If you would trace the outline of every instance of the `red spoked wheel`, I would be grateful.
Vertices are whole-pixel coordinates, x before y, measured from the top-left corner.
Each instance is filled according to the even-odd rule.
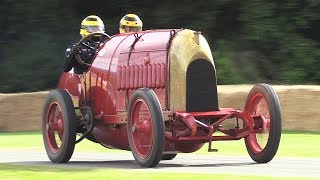
[[[245,142],[247,150],[250,156],[255,162],[262,163],[266,163],[272,160],[276,153],[278,149],[280,141],[282,128],[281,117],[281,113],[279,100],[277,95],[270,85],[266,84],[256,84],[251,90],[248,96],[245,107],[245,111],[249,112],[253,118],[254,122],[253,126],[254,132],[245,137]]]
[[[46,151],[49,158],[53,163],[65,163],[69,161],[73,153],[75,145],[76,139],[76,117],[73,104],[69,94],[64,90],[59,89],[55,89],[50,91],[45,103],[43,111],[42,128],[43,139]]]
[[[133,94],[129,103],[127,117],[127,129],[129,142],[132,153],[136,161],[143,167],[153,167],[157,165],[161,159],[163,153],[164,143],[164,120],[160,103],[156,95],[152,90],[143,88],[135,91]]]

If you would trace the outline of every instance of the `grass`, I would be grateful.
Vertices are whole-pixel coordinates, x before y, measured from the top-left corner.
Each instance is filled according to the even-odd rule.
[[[160,179],[164,179],[168,180],[173,179],[240,179],[255,179],[259,180],[270,179],[306,179],[308,178],[276,177],[270,177],[246,175],[226,174],[207,174],[164,172],[146,172],[142,170],[99,169],[72,168],[64,167],[65,168],[47,165],[29,165],[7,164],[0,164],[0,179],[48,179],[68,179],[72,178],[77,179],[139,179],[150,179],[155,180]],[[276,157],[307,157],[320,158],[319,150],[320,146],[320,141],[317,140],[320,138],[320,133],[298,132],[293,132],[291,131],[282,133],[281,143]],[[0,132],[0,149],[40,150],[44,150],[41,132],[24,132],[10,133]],[[248,156],[243,139],[238,141],[225,141],[213,142],[214,148],[218,148],[220,150],[214,155],[223,155]],[[87,140],[85,140],[76,145],[75,151],[96,152],[101,152],[116,151],[105,148],[100,145]],[[206,155],[210,154],[207,150],[208,145],[207,144],[202,148],[193,154],[202,154]],[[118,152],[124,152],[126,151],[115,150]]]
[[[217,179],[217,180],[222,179],[226,180],[227,179],[236,179],[240,180],[245,179],[266,180],[283,179],[297,179],[295,180],[304,179],[308,178],[276,177],[250,176],[246,175],[239,175],[217,174],[176,173],[170,172],[152,172],[152,173],[143,171],[133,170],[104,169],[86,169],[80,168],[76,169],[70,168],[63,168],[44,166],[30,166],[22,165],[4,164],[0,164],[0,179],[17,179],[34,180],[38,179],[40,180],[44,179],[48,180],[53,179],[55,180],[64,179],[113,179],[111,180],[121,179],[140,180],[145,179],[160,180],[164,179],[169,180],[174,180],[179,179],[190,180],[199,179],[203,180],[208,179],[208,180]]]
[[[282,135],[280,145],[276,157],[301,157],[320,158],[320,152],[319,154],[320,144],[320,133],[299,132],[285,131]],[[44,150],[42,136],[40,132],[29,132],[7,133],[2,132],[0,135],[0,149],[21,149],[40,150]],[[238,141],[223,141],[213,142],[213,148],[217,148],[219,151],[213,154],[216,155],[223,155],[248,156],[243,139]],[[84,140],[76,145],[75,151],[96,152],[106,152],[115,151],[106,148],[96,143],[94,143],[88,140]],[[212,154],[212,152],[207,152],[208,145],[206,143],[201,149],[193,154]],[[126,151],[115,150],[118,152],[124,152]]]

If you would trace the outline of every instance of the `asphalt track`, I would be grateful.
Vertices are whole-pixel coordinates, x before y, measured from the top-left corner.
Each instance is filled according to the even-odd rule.
[[[179,154],[173,160],[161,161],[157,167],[153,168],[141,168],[135,161],[131,153],[132,152],[116,153],[109,152],[107,153],[91,153],[75,152],[68,164],[54,164],[50,162],[45,152],[41,151],[4,150],[0,150],[0,163],[7,163],[31,165],[65,167],[97,169],[108,169],[113,168],[127,170],[161,172],[177,172],[200,173],[214,174],[217,173],[229,174],[252,175],[282,177],[289,177],[320,178],[320,158],[288,158],[276,157],[270,162],[266,164],[258,164],[252,161],[250,157],[228,156],[220,156],[213,153],[211,156],[205,155],[183,154]]]

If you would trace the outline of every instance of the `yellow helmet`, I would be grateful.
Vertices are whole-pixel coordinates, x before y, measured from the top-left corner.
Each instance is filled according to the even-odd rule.
[[[87,16],[81,23],[80,35],[83,37],[84,37],[91,33],[96,32],[104,32],[104,24],[103,22],[98,16],[94,15],[89,15],[91,16]]]
[[[139,17],[135,14],[126,14],[120,21],[120,27],[119,29],[120,33],[136,32],[142,30],[142,26],[143,24]]]

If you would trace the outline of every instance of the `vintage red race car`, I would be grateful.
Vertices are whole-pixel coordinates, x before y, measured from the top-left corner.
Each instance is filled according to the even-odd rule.
[[[281,135],[281,114],[279,100],[275,91],[267,84],[256,84],[249,93],[243,110],[228,108],[221,108],[218,103],[216,70],[210,48],[206,40],[199,32],[187,29],[165,29],[163,30],[149,30],[136,33],[117,34],[111,37],[103,33],[93,33],[80,40],[79,44],[98,36],[102,40],[87,47],[97,51],[92,64],[85,63],[78,57],[79,64],[89,67],[87,71],[81,74],[74,74],[74,68],[61,74],[57,89],[51,90],[47,98],[43,109],[42,130],[45,149],[50,160],[55,163],[65,163],[69,161],[73,153],[75,144],[85,138],[109,148],[131,151],[136,161],[143,167],[154,167],[162,160],[171,160],[179,153],[188,153],[197,151],[206,143],[208,143],[208,151],[217,151],[212,146],[212,141],[233,140],[244,139],[247,150],[251,158],[258,163],[266,163],[273,159],[278,149]],[[222,124],[226,121],[234,121],[234,128],[225,128]]]

